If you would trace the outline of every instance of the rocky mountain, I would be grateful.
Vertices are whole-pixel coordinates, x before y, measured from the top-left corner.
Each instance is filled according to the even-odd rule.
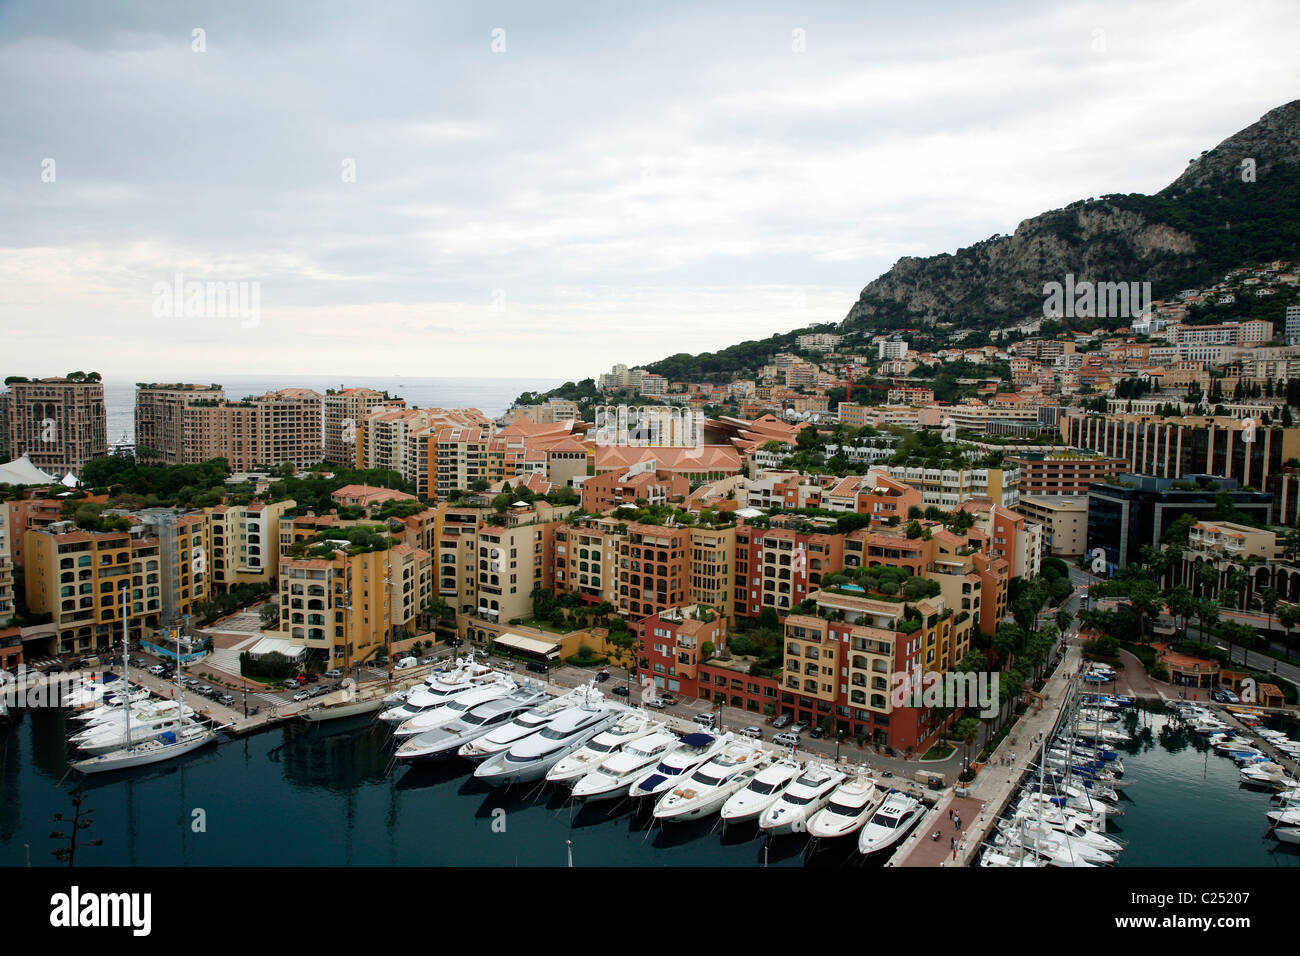
[[[988,328],[1042,315],[1045,285],[1073,274],[1076,281],[1113,282],[1151,281],[1154,297],[1203,281],[1244,263],[1294,257],[1300,248],[1300,108],[1299,99],[1275,109],[1194,160],[1174,182],[1153,197],[1140,194],[1112,195],[1075,203],[1023,221],[1011,236],[996,236],[954,253],[923,258],[905,257],[865,287],[841,325],[847,331],[946,320],[969,328]]]

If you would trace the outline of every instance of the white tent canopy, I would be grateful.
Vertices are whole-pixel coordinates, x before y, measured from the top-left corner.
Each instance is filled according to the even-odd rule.
[[[0,484],[27,485],[53,484],[59,482],[56,477],[45,472],[34,465],[25,453],[18,458],[4,464],[0,464]]]
[[[247,650],[250,656],[255,659],[269,653],[278,653],[291,660],[295,660],[302,656],[306,650],[305,646],[294,644],[284,639],[272,638],[264,638]]]
[[[544,659],[558,657],[561,645],[557,642],[550,642],[511,633],[498,635],[493,641],[494,644],[510,648],[523,653],[537,656]]]

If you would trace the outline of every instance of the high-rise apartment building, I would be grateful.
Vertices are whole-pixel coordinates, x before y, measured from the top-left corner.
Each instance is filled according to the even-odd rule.
[[[368,388],[348,388],[337,390],[327,390],[323,399],[324,419],[324,456],[327,461],[352,468],[358,464],[358,432],[372,412],[381,408],[398,409],[407,407],[404,399],[391,396],[386,392]]]
[[[191,408],[200,405],[213,406],[225,403],[225,393],[220,385],[170,384],[153,384],[137,383],[135,402],[135,428],[136,456],[139,460],[172,465],[196,463],[215,456],[208,454],[213,448],[212,433],[200,425],[212,423],[212,416],[191,414]]]
[[[11,379],[6,403],[8,444],[6,461],[26,454],[35,467],[60,477],[69,472],[77,475],[88,461],[108,454],[107,428],[103,386],[95,372],[88,376],[33,380]]]

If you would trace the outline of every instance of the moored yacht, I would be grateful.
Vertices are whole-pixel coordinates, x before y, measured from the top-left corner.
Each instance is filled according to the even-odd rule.
[[[650,770],[645,772],[630,785],[627,792],[629,797],[637,798],[657,795],[673,787],[690,772],[723,750],[731,741],[731,734],[718,737],[704,732],[694,732],[682,737],[677,746]]]
[[[770,763],[772,758],[761,748],[744,740],[735,740],[709,761],[696,768],[689,776],[660,798],[654,809],[654,817],[664,822],[684,822],[699,819],[718,811],[731,795],[743,787],[757,772]]]
[[[850,835],[862,828],[883,800],[884,794],[880,792],[871,776],[863,772],[851,776],[833,791],[827,804],[808,819],[807,828],[809,835],[816,838],[831,838]]]
[[[407,763],[438,760],[451,757],[462,747],[515,719],[550,699],[542,690],[520,688],[506,697],[496,698],[480,704],[454,721],[444,726],[406,739],[396,750],[395,759]]]
[[[783,757],[761,771],[742,789],[729,798],[720,811],[723,822],[736,823],[757,819],[774,803],[778,800],[787,787],[803,772],[804,765],[791,757]]]
[[[681,740],[673,732],[661,727],[650,734],[626,745],[618,752],[608,757],[597,767],[573,783],[572,796],[577,801],[600,801],[625,796],[631,784],[681,745]]]
[[[516,743],[544,729],[557,714],[573,706],[583,699],[585,689],[581,688],[563,696],[549,699],[505,724],[480,737],[467,742],[457,751],[460,756],[475,762],[485,760],[507,750]]]
[[[922,815],[924,808],[920,801],[901,792],[890,793],[859,833],[858,846],[859,852],[866,855],[887,849],[902,839],[910,828]]]
[[[546,777],[548,782],[572,785],[598,767],[604,761],[628,744],[650,735],[664,726],[662,722],[654,720],[644,711],[638,709],[629,711],[621,716],[616,723],[597,735],[580,749],[567,756],[548,771]]]
[[[493,786],[500,786],[543,779],[548,770],[566,756],[580,747],[615,720],[622,711],[621,707],[607,703],[599,703],[592,706],[582,705],[573,707],[556,715],[545,729],[513,745],[510,749],[479,764],[474,771],[475,777]]]
[[[517,689],[517,685],[511,680],[501,680],[473,687],[465,692],[457,695],[442,705],[426,709],[403,722],[393,730],[394,737],[403,738],[414,736],[429,730],[433,730],[455,721],[478,705],[499,698],[508,696]]]
[[[788,785],[782,794],[759,818],[759,828],[775,835],[805,831],[809,818],[827,804],[833,792],[844,780],[846,775],[832,766],[810,761],[801,775]]]
[[[425,683],[411,690],[403,703],[380,713],[378,719],[390,724],[399,725],[415,717],[444,706],[461,696],[472,692],[488,683],[497,683],[508,680],[505,676],[493,673],[490,677],[463,679],[436,680],[432,685]],[[456,674],[439,676],[455,678]]]

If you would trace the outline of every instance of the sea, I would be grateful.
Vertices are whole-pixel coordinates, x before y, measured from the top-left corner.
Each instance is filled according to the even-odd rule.
[[[215,372],[199,382],[192,376],[187,379],[202,384],[221,384],[227,398],[236,400],[288,387],[308,388],[323,393],[329,388],[368,387],[406,399],[408,406],[459,408],[477,408],[493,418],[502,415],[523,392],[543,392],[564,384],[563,379],[530,379],[382,376],[341,380],[337,377],[286,374],[274,376],[226,375]],[[158,381],[155,374],[142,374],[130,380],[106,378],[104,382],[107,429],[110,445],[124,439],[134,441],[134,407],[136,382]]]
[[[495,790],[473,780],[469,764],[457,759],[425,769],[393,766],[389,734],[371,718],[361,717],[323,724],[284,725],[188,755],[168,765],[88,778],[88,806],[94,810],[88,836],[104,843],[77,848],[77,865],[228,866],[349,865],[565,866],[571,853],[574,866],[879,866],[883,861],[864,861],[853,848],[826,841],[812,853],[803,835],[766,840],[753,823],[723,830],[716,816],[693,824],[657,827],[647,812],[625,803],[573,808],[549,785]],[[1128,842],[1119,866],[1296,866],[1300,851],[1270,836],[1265,813],[1273,804],[1269,795],[1241,788],[1232,762],[1209,751],[1201,739],[1176,728],[1163,714],[1145,713],[1128,718],[1135,741],[1122,749],[1130,786],[1120,795],[1126,813],[1114,822],[1113,834]],[[11,725],[0,729],[0,865],[54,866],[53,814],[70,810],[74,776],[68,770],[69,719],[59,710],[16,711]]]

